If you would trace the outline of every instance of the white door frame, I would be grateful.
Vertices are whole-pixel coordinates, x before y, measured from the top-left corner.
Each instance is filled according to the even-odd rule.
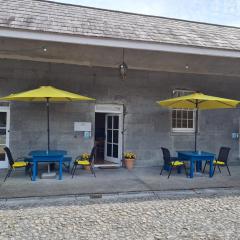
[[[119,104],[96,104],[95,107],[95,113],[100,113],[111,114],[118,115],[119,117],[119,136],[118,161],[119,162],[115,163],[104,164],[104,166],[109,167],[114,166],[119,166],[123,165],[121,163],[123,151],[123,105]],[[99,167],[103,166],[102,164],[96,164],[95,167]],[[105,148],[104,146],[104,158],[105,156],[106,146]]]
[[[105,160],[108,161],[112,162],[116,164],[120,164],[121,163],[122,155],[122,115],[120,114],[115,113],[111,114],[107,113],[105,116],[105,136],[106,134],[104,157]],[[111,145],[117,145],[118,147],[118,156],[117,158],[113,157],[107,156],[107,146],[108,142],[106,141],[108,137],[107,138],[108,124],[108,117],[112,117],[112,125],[113,125],[113,117],[114,117],[117,116],[119,120],[118,127],[118,144],[114,144],[113,141],[113,135],[112,136],[112,140]],[[112,126],[112,127],[110,131],[112,131],[112,135],[113,134],[114,128],[114,126]],[[112,155],[113,153],[113,147],[112,149]]]
[[[0,112],[6,112],[7,116],[6,117],[6,143],[4,144],[0,144],[1,148],[2,147],[6,146],[9,147],[9,143],[10,127],[10,107],[8,106],[0,106]],[[0,169],[7,168],[9,167],[9,165],[7,157],[5,157],[5,161],[0,161]]]

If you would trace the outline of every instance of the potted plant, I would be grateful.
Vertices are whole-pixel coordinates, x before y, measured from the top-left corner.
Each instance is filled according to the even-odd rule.
[[[89,161],[90,155],[89,153],[84,153],[80,155],[81,159],[81,161]],[[88,165],[83,165],[83,168],[86,170],[90,171],[90,166]]]
[[[136,154],[132,152],[125,152],[124,155],[124,160],[125,166],[128,170],[132,170],[132,168],[133,168],[136,157]]]

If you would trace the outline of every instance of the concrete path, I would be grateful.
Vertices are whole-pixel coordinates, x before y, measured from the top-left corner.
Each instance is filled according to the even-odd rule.
[[[115,193],[140,192],[165,191],[170,190],[185,190],[213,188],[236,188],[240,187],[240,166],[232,166],[231,169],[232,176],[229,177],[225,168],[220,175],[217,171],[213,178],[209,178],[207,173],[203,175],[198,175],[192,179],[188,178],[183,174],[178,174],[174,172],[168,180],[166,172],[161,177],[159,174],[160,170],[156,167],[148,168],[136,168],[132,171],[129,171],[123,168],[115,169],[96,169],[96,178],[94,178],[92,174],[83,170],[79,170],[73,180],[68,173],[64,173],[64,177],[62,181],[55,179],[39,179],[35,182],[32,182],[28,176],[24,176],[24,173],[20,171],[16,172],[3,184],[3,180],[6,172],[0,172],[0,198],[4,199],[20,197],[36,197],[70,195],[108,194]]]

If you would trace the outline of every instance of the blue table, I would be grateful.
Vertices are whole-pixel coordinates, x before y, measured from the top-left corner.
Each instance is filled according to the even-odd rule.
[[[67,152],[63,150],[53,150],[49,151],[43,150],[35,150],[37,151],[32,151],[28,154],[32,157],[33,168],[32,179],[32,181],[36,181],[37,169],[38,163],[41,162],[53,163],[58,162],[59,164],[59,180],[63,179],[62,178],[62,167],[64,156],[65,154],[66,156]]]
[[[200,151],[194,152],[196,151],[177,151],[178,155],[178,159],[182,161],[190,161],[190,178],[193,178],[194,174],[194,167],[196,162],[196,169],[197,171],[201,171],[202,161],[209,161],[210,165],[209,177],[212,177],[213,175],[213,162],[215,158],[215,154],[207,152]]]

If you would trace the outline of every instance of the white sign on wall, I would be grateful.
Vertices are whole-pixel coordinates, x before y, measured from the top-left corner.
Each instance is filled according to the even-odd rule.
[[[91,132],[91,122],[74,122],[74,131],[77,132],[82,132],[80,131],[87,132]]]

